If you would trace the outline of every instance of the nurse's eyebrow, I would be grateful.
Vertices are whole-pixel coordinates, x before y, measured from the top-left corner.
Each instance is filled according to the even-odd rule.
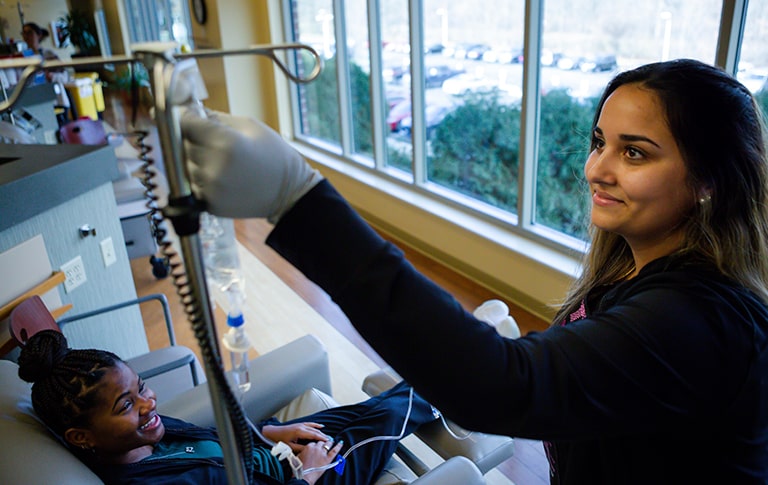
[[[642,135],[622,134],[618,137],[623,141],[636,142],[640,141],[644,141],[649,143],[659,148],[662,148],[658,144],[651,139]],[[595,127],[594,130],[595,133],[601,136],[604,136],[603,131],[600,127]]]
[[[619,136],[620,140],[634,142],[643,141],[647,142],[657,147],[658,148],[662,148],[658,144],[649,138],[641,135],[623,134]]]

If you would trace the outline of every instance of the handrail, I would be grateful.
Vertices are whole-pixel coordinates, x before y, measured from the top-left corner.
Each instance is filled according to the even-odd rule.
[[[256,45],[238,49],[203,49],[186,53],[176,53],[171,56],[179,60],[187,58],[202,58],[221,57],[233,55],[253,55],[269,57],[277,66],[291,81],[301,84],[305,84],[314,80],[319,76],[322,69],[322,58],[315,49],[308,45],[296,43]],[[141,62],[141,58],[132,55],[102,56],[78,58],[69,60],[45,60],[40,56],[4,59],[0,60],[0,69],[12,68],[14,69],[23,68],[16,85],[6,100],[0,103],[0,114],[12,108],[18,101],[28,81],[41,71],[54,70],[70,68],[96,67],[111,64],[123,64],[137,62]],[[309,74],[303,77],[290,71],[289,67],[281,60],[278,54],[288,51],[299,51],[304,50],[308,52],[314,60],[314,67]]]

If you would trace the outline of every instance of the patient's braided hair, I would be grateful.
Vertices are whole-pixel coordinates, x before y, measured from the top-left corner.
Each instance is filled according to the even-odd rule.
[[[90,412],[96,403],[97,398],[95,388],[107,370],[122,362],[120,358],[108,351],[89,349],[69,349],[64,334],[51,330],[46,330],[33,335],[22,348],[18,361],[20,378],[28,382],[32,382],[32,402],[35,412],[52,431],[61,437],[67,429],[74,427],[86,427],[89,423]]]

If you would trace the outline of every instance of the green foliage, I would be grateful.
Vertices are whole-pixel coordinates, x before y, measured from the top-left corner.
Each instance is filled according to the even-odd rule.
[[[431,145],[433,156],[428,159],[428,172],[430,180],[509,211],[516,212],[517,196],[517,166],[519,155],[520,112],[518,108],[500,104],[497,92],[466,96],[465,102],[445,118],[435,131]]]
[[[306,109],[302,109],[302,116],[303,132],[308,135],[340,144],[338,85],[336,75],[336,57],[326,60],[324,68],[317,80],[302,87],[304,104]],[[373,149],[372,134],[372,121],[369,82],[369,76],[356,64],[350,62],[350,87],[352,99],[352,110],[353,136],[355,150],[360,153],[371,154]],[[313,61],[308,56],[302,60],[307,65],[312,65]]]
[[[763,86],[765,87],[755,94],[756,101],[762,112],[763,118],[767,126],[768,124],[768,86]]]
[[[541,106],[539,154],[537,168],[536,221],[572,236],[585,239],[589,207],[584,184],[583,167],[587,157],[589,148],[591,124],[598,100],[594,98],[581,102],[573,99],[563,90],[554,90],[542,97]]]
[[[150,85],[148,72],[147,71],[143,64],[137,62],[118,67],[112,79],[108,81],[108,86],[113,87],[117,90],[127,92],[132,90],[134,84],[138,87],[149,87]]]
[[[429,161],[430,179],[495,206],[515,213],[518,193],[518,169],[521,114],[519,108],[500,104],[496,95],[471,96],[438,126],[432,146],[434,155]],[[588,215],[588,201],[585,195],[582,171],[588,152],[591,122],[597,100],[591,99],[583,102],[573,99],[564,91],[553,91],[542,97],[542,104],[539,137],[539,157],[537,166],[536,215],[537,222],[575,237],[586,238],[586,219]]]
[[[518,198],[518,173],[521,112],[519,107],[501,103],[498,92],[470,95],[436,127],[430,142],[427,164],[428,176],[431,181],[509,212],[516,213]],[[589,206],[583,179],[583,164],[587,158],[592,118],[598,99],[580,100],[571,98],[564,90],[554,90],[542,97],[537,172],[536,205],[536,222],[585,240]],[[340,144],[339,109],[335,57],[326,62],[324,71],[316,81],[302,87],[302,122],[304,134]],[[350,71],[354,146],[357,153],[372,154],[372,127],[368,76],[358,65],[350,64]],[[407,171],[411,170],[410,151],[389,144],[388,149],[388,165]]]
[[[301,112],[302,118],[302,133],[339,144],[340,142],[339,109],[337,85],[335,69],[335,58],[326,61],[324,68],[318,78],[311,83],[300,87],[302,94],[301,99],[303,100]],[[303,65],[312,65],[313,61],[307,55],[302,59]]]
[[[93,32],[93,27],[86,12],[78,9],[73,9],[64,17],[59,19],[63,24],[61,34],[65,40],[65,43],[70,43],[78,49],[78,53],[85,56],[90,55],[94,55],[98,53],[98,44]]]

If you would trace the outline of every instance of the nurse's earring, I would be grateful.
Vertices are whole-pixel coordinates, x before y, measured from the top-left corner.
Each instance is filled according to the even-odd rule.
[[[703,189],[699,195],[698,201],[699,205],[702,205],[707,204],[711,202],[711,190],[709,189]]]

